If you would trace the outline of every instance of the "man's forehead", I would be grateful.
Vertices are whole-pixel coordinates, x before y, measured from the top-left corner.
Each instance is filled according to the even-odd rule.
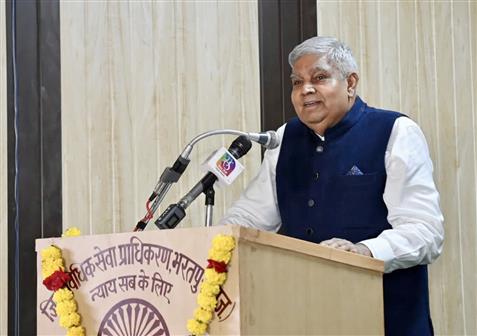
[[[311,57],[308,55],[304,55],[296,60],[296,61],[292,68],[292,76],[300,75],[298,74],[305,69],[306,72],[327,71],[332,71],[333,67],[329,63],[326,55],[321,56],[317,55],[311,55],[316,57]],[[299,68],[296,67],[297,64],[299,64]]]

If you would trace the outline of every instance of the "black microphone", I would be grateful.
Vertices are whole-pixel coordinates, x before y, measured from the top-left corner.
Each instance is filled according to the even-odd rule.
[[[185,210],[201,193],[206,191],[213,186],[213,184],[217,181],[217,177],[213,173],[209,172],[177,203],[169,205],[169,206],[159,217],[155,222],[156,226],[160,229],[171,229],[177,226],[179,223],[186,215]],[[228,149],[235,159],[238,159],[247,153],[252,146],[251,141],[245,136],[240,136],[234,140]]]

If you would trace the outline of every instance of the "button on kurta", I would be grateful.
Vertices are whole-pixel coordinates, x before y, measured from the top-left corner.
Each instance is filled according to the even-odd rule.
[[[308,205],[309,207],[313,207],[315,205],[315,201],[313,199],[309,199],[308,201]]]
[[[306,232],[308,235],[312,235],[314,232],[313,228],[309,227],[307,229],[306,227]]]
[[[318,180],[319,178],[319,172],[315,172],[315,177],[314,175],[315,180]]]
[[[323,146],[319,145],[316,147],[316,152],[321,153],[322,153],[324,149]]]

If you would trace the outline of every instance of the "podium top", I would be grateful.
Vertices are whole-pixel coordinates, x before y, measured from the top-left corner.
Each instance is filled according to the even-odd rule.
[[[262,245],[274,247],[303,254],[349,265],[364,269],[375,271],[380,273],[384,273],[384,262],[380,260],[349,252],[344,251],[297,239],[274,233],[237,225],[230,224],[210,227],[178,228],[172,230],[158,230],[138,232],[128,232],[108,234],[103,234],[91,236],[82,235],[84,236],[65,238],[46,238],[36,239],[36,251],[50,244],[56,244],[60,247],[67,246],[68,244],[65,239],[72,243],[75,240],[75,246],[82,246],[83,242],[94,241],[99,238],[106,241],[128,237],[132,235],[139,237],[147,236],[156,239],[178,236],[184,237],[189,235],[194,236],[198,235],[222,233],[232,235],[239,240],[246,241]]]
[[[271,246],[300,253],[353,266],[382,273],[384,273],[384,262],[381,260],[325,246],[293,238],[278,234],[241,226],[237,225],[225,225],[225,227],[230,227],[236,237],[240,240],[248,241],[259,244]]]

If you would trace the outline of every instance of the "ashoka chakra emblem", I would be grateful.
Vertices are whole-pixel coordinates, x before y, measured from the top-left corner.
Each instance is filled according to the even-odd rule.
[[[169,331],[163,317],[155,307],[145,300],[135,298],[121,301],[112,307],[104,317],[98,331],[98,336],[135,336],[139,335],[156,336],[162,335],[169,336]]]

